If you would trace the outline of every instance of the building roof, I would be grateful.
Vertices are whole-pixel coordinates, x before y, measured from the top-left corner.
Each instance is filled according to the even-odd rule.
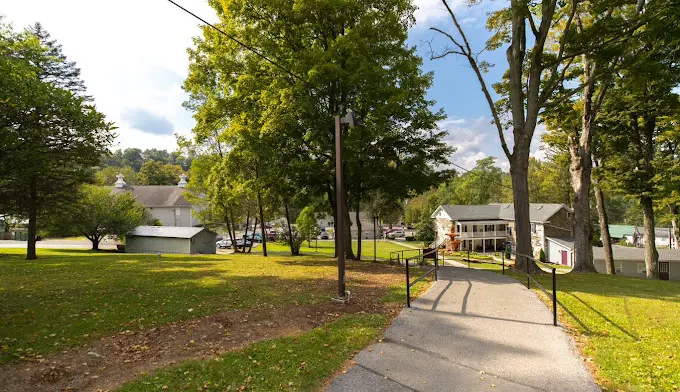
[[[568,249],[573,250],[574,248],[574,238],[570,237],[546,237],[547,240],[554,242]]]
[[[655,227],[655,237],[664,238],[666,238],[671,237],[670,236],[672,229],[668,228],[663,228]],[[637,233],[642,236],[645,232],[644,227],[640,226],[633,227]]]
[[[612,246],[613,257],[615,261],[635,261],[644,262],[645,258],[644,248],[630,247],[616,245]],[[669,261],[680,262],[680,250],[674,249],[657,249],[659,256],[659,261]],[[594,260],[604,260],[604,249],[601,247],[593,247],[593,252]]]
[[[136,200],[145,207],[191,207],[191,203],[188,202],[184,196],[186,189],[176,186],[151,185],[145,186],[126,186],[122,188],[114,187],[111,188],[113,193],[120,193],[128,191],[132,193]]]
[[[161,237],[170,238],[192,238],[197,234],[207,229],[200,227],[185,227],[163,226],[139,226],[127,234],[127,236]]]
[[[451,220],[463,221],[468,220],[514,220],[514,204],[491,204],[487,205],[441,205],[438,209],[442,209],[449,216]],[[541,223],[549,221],[550,218],[563,208],[572,211],[569,208],[562,204],[531,203],[529,207],[530,217],[530,221]],[[434,218],[437,212],[436,210],[431,217]]]
[[[626,237],[624,236],[633,235],[635,231],[635,226],[625,225],[609,225],[608,227],[609,229],[611,239],[612,238],[620,239]]]

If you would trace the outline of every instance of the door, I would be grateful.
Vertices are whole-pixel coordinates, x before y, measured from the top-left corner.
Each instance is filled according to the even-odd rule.
[[[669,262],[659,262],[659,279],[662,280],[669,280]]]
[[[568,255],[567,251],[562,250],[561,253],[561,264],[563,265],[567,265],[568,263]]]

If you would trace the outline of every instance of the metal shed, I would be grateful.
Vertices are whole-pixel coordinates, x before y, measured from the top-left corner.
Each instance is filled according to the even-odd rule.
[[[157,226],[140,226],[126,235],[126,252],[133,253],[164,253],[187,254],[216,254],[216,234],[204,228],[198,227],[179,227]]]

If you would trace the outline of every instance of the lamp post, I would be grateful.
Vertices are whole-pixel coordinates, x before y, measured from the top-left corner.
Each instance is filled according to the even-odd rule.
[[[337,296],[334,300],[345,303],[350,299],[346,296],[345,284],[345,220],[344,201],[343,164],[343,136],[342,125],[347,124],[350,128],[355,126],[356,121],[354,113],[348,109],[346,116],[335,115],[335,133],[336,171],[336,237],[338,265],[338,289]]]

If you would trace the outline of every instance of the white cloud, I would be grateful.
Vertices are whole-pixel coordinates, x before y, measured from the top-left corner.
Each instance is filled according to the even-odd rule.
[[[164,118],[172,124],[175,132],[187,134],[193,126],[191,115],[181,105],[187,97],[180,87],[188,72],[188,56],[185,50],[192,45],[191,38],[201,34],[197,21],[167,1],[150,1],[120,0],[108,2],[85,0],[36,0],[4,2],[2,12],[18,29],[39,21],[63,47],[66,56],[77,63],[90,95],[94,97],[97,108],[119,127],[117,141],[118,147],[127,147],[176,149],[174,135],[154,135],[134,130],[129,123],[123,120],[123,114],[131,108],[141,107]],[[180,4],[210,21],[216,20],[215,13],[204,0],[181,0]]]
[[[431,24],[448,17],[448,12],[440,0],[415,0],[414,4],[418,7],[415,13],[416,21],[417,25]],[[459,7],[465,4],[465,0],[449,0],[449,5],[453,11],[457,11]]]
[[[491,123],[489,118],[483,116],[469,119],[459,118],[452,118],[442,121],[438,124],[441,130],[447,130],[447,135],[444,139],[445,142],[457,149],[450,158],[451,162],[463,167],[468,170],[474,168],[478,160],[491,156],[496,157],[496,165],[505,171],[509,170],[509,165],[500,145],[495,125]]]

